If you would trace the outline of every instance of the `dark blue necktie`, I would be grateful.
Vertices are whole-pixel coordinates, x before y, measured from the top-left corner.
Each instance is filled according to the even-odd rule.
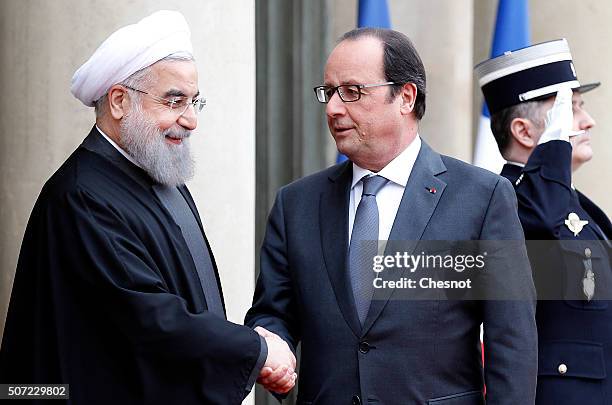
[[[376,195],[389,180],[376,175],[362,178],[363,190],[361,200],[356,211],[349,248],[349,271],[357,312],[362,326],[368,313],[373,290],[373,281],[374,277],[373,266],[373,258],[378,252],[379,224],[379,216]]]

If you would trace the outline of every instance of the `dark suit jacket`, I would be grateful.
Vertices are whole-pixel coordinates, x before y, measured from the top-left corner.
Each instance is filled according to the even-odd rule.
[[[539,364],[536,403],[540,405],[601,404],[612,404],[612,360],[612,273],[609,237],[612,233],[612,227],[608,218],[591,200],[571,187],[571,145],[564,141],[550,141],[535,148],[524,169],[507,163],[501,173],[516,185],[519,214],[529,246],[529,253],[538,292],[537,320],[539,339]],[[581,289],[588,252],[595,275],[595,296],[589,302]],[[566,226],[565,221],[571,212],[589,223],[576,235]],[[564,375],[558,371],[562,363],[568,368]]]
[[[35,205],[27,227],[19,258],[0,355],[0,383],[70,384],[70,404],[220,404],[239,404],[246,395],[247,382],[260,354],[260,339],[255,332],[207,311],[206,302],[193,260],[179,228],[152,190],[152,180],[105,141],[95,129],[45,185]],[[181,186],[181,191],[199,222],[195,206],[187,189]]]
[[[294,347],[301,341],[298,404],[348,404],[353,403],[474,405],[483,403],[482,384],[487,383],[487,404],[532,404],[535,393],[536,361],[536,333],[534,315],[534,290],[525,248],[501,271],[521,282],[527,299],[513,301],[403,300],[386,297],[373,301],[363,328],[358,320],[347,270],[349,192],[352,178],[352,164],[346,162],[290,184],[279,191],[271,213],[261,254],[261,267],[253,304],[245,319],[248,326],[261,325],[277,333]],[[423,143],[410,177],[390,235],[390,241],[523,239],[516,211],[516,199],[509,182],[501,177],[436,153]],[[485,326],[486,369],[483,375],[480,357],[479,328],[482,321]],[[435,194],[426,188],[436,188]]]

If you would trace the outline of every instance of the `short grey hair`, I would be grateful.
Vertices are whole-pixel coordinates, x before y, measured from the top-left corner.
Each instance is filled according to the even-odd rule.
[[[511,124],[514,119],[519,118],[528,119],[539,127],[544,127],[545,121],[542,109],[544,101],[529,101],[505,108],[495,113],[491,117],[491,122],[490,126],[498,146],[499,151],[503,156],[510,144],[512,138],[511,129]]]
[[[175,61],[195,61],[194,57],[188,53],[177,53],[166,56],[155,63],[144,68],[134,73],[120,83],[119,84],[138,89],[147,90],[152,85],[150,71],[155,64],[162,62]],[[94,108],[97,119],[106,113],[108,102],[108,93],[107,93],[94,102]],[[139,103],[141,94],[135,91],[133,97],[134,101]]]

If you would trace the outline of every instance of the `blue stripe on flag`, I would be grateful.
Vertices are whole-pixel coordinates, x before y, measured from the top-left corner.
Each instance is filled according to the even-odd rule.
[[[495,57],[501,55],[507,51],[511,51],[531,45],[530,44],[530,28],[529,23],[528,0],[499,0],[493,42],[491,52],[491,57]],[[504,161],[500,154],[489,127],[481,125],[477,136],[474,153],[473,163],[478,166],[499,173]],[[485,102],[483,104],[481,121],[491,117]]]
[[[358,27],[390,28],[391,26],[388,7],[386,0],[359,0]]]

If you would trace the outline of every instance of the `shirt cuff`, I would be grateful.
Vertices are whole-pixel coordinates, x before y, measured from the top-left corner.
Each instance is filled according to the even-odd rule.
[[[258,335],[260,339],[260,353],[256,363],[247,382],[246,389],[247,393],[251,391],[260,372],[264,365],[267,358],[268,352],[267,344],[264,338]]]

